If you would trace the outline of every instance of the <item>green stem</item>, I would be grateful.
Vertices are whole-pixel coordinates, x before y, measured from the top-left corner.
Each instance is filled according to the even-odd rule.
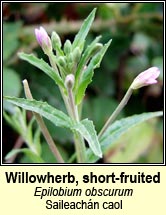
[[[64,77],[63,73],[59,70],[56,64],[56,59],[52,51],[47,54],[51,65],[54,70],[57,74],[61,76],[62,80]]]
[[[77,122],[79,122],[79,118],[78,109],[76,105],[75,104],[72,89],[69,89],[68,92],[68,98],[61,92],[64,92],[60,89],[62,97],[63,97],[66,108],[70,117]],[[80,163],[85,163],[86,161],[86,149],[83,137],[77,132],[74,132],[74,138],[75,148],[77,156],[77,162]]]
[[[59,163],[64,163],[64,161],[55,144],[45,124],[42,117],[38,114],[34,112],[33,113],[34,115],[45,138],[52,152]],[[27,99],[33,99],[29,86],[27,80],[24,80],[23,82],[25,94]]]
[[[75,148],[77,156],[77,162],[80,163],[85,163],[86,161],[86,150],[84,140],[82,136],[77,132],[75,132],[74,135]]]
[[[72,90],[70,87],[68,90],[68,103],[69,103],[72,115],[72,118],[77,122],[79,122],[79,118],[77,106],[75,104]]]
[[[86,161],[86,150],[84,140],[82,136],[77,132],[74,132],[74,138],[75,146],[77,157],[78,164],[79,163],[85,163]],[[71,88],[69,88],[68,91],[68,99],[70,107],[72,114],[73,119],[77,122],[79,122],[79,118],[78,109],[76,105],[75,105],[73,93]]]
[[[75,148],[77,156],[77,162],[80,163],[85,163],[86,161],[86,149],[83,137],[77,132],[74,132],[74,136]],[[75,105],[73,93],[71,88],[69,89],[68,90],[68,102],[65,103],[69,105],[65,108],[67,108],[70,116],[77,122],[79,122],[79,118],[78,109],[76,105]]]
[[[79,116],[77,107],[75,103],[73,94],[72,89],[67,89],[68,91],[68,97],[63,93],[63,89],[59,86],[60,91],[66,107],[67,111],[69,115],[74,121],[79,122]],[[77,162],[80,163],[85,163],[86,161],[86,150],[85,143],[83,138],[78,132],[74,132],[74,140],[75,146],[77,157]],[[50,55],[48,55],[50,62],[51,66],[57,71],[57,67],[56,64],[53,59],[53,55],[51,52]]]
[[[53,58],[54,58],[54,56],[52,52],[50,52],[49,54],[48,52],[48,57],[51,65],[55,72],[59,74],[57,75],[61,75],[59,73],[59,71]],[[66,96],[63,92],[63,89],[59,86],[58,86],[62,97],[64,101],[64,103],[66,107],[68,113],[71,117],[71,111],[69,107],[68,101]]]
[[[110,117],[107,121],[102,129],[98,135],[98,138],[100,138],[110,125],[111,123],[112,125],[112,123],[121,111],[127,103],[132,94],[133,90],[132,88],[129,88],[125,95],[118,106],[117,107]]]
[[[54,55],[52,51],[51,50],[48,54],[47,52],[47,55],[49,59],[51,65],[55,71],[57,73],[58,73],[58,69],[56,65],[56,62],[54,60]]]

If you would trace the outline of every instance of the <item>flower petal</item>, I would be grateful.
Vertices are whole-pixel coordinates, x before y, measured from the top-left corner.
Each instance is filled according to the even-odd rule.
[[[160,70],[156,67],[152,67],[148,69],[138,75],[134,80],[131,86],[132,89],[137,89],[141,87],[157,83],[156,77],[157,79],[160,73]]]
[[[49,53],[50,50],[52,50],[52,46],[50,38],[47,33],[45,29],[44,28],[40,26],[40,27],[39,29],[35,29],[35,32],[36,38],[39,44],[42,48],[43,50],[46,54]]]

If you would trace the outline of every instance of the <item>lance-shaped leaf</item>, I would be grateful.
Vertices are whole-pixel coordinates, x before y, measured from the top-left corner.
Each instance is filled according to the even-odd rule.
[[[82,56],[78,65],[78,67],[75,74],[75,88],[77,88],[79,84],[80,76],[81,78],[84,67],[92,56],[91,55],[94,48],[97,42],[99,42],[99,41],[101,37],[102,36],[99,36],[95,38],[93,42],[89,45],[87,47]]]
[[[73,47],[73,51],[76,47],[81,47],[79,48],[83,49],[82,44],[85,40],[86,37],[88,33],[90,28],[95,16],[96,8],[94,8],[92,12],[89,15],[84,21],[79,31],[75,37],[75,39],[74,39],[72,47]]]
[[[35,112],[41,115],[52,122],[53,123],[57,126],[62,127],[70,128],[73,124],[71,118],[66,115],[66,114],[59,110],[49,105],[45,102],[37,101],[33,99],[31,100],[26,99],[22,98],[10,97],[5,97],[6,100],[14,104],[27,110]]]
[[[97,136],[93,123],[87,119],[77,123],[72,121],[72,119],[67,116],[67,115],[44,102],[34,100],[29,100],[22,98],[9,97],[5,97],[6,100],[10,102],[27,110],[35,112],[41,115],[52,122],[55,125],[61,127],[65,127],[71,129],[72,131],[76,131],[80,133],[87,141],[94,154],[99,157],[102,157],[102,154]]]
[[[27,148],[24,148],[20,149],[14,149],[9,152],[6,156],[5,159],[7,160],[16,155],[19,153],[25,153],[23,154],[27,155],[28,159],[29,157],[33,163],[45,163],[45,161],[38,155],[34,153],[34,152]]]
[[[139,124],[152,118],[162,116],[163,114],[164,113],[160,111],[158,112],[153,112],[145,113],[124,118],[115,122],[111,125],[108,128],[103,134],[99,140],[103,154],[108,151],[118,139],[130,129]],[[88,161],[94,163],[92,162],[96,162],[98,159],[98,157],[93,155],[92,151],[88,150]]]
[[[19,108],[14,106],[13,109],[14,107],[14,113],[12,114],[8,114],[8,113],[4,111],[3,114],[4,117],[8,124],[17,132],[21,135],[24,133],[25,133],[27,125],[26,127],[26,115],[25,110],[21,111]]]
[[[58,71],[56,71],[51,67],[42,59],[37,58],[35,55],[31,54],[19,53],[19,57],[24,60],[28,62],[36,67],[40,69],[52,79],[54,80],[56,84],[61,86],[64,90],[65,88],[64,84],[63,82],[59,74],[58,75]]]
[[[94,73],[94,69],[99,67],[102,59],[105,53],[110,45],[110,44],[112,40],[109,40],[109,42],[105,44],[101,50],[92,58],[88,66],[87,67],[87,68],[82,75],[80,82],[78,85],[78,89],[76,93],[76,104],[80,104],[80,103],[82,100],[85,94],[85,91],[87,87],[92,80],[93,75]]]
[[[82,120],[83,121],[77,123],[76,125],[72,127],[72,129],[79,132],[84,138],[88,143],[90,148],[95,155],[101,158],[102,157],[102,153],[101,149],[96,132],[95,128],[94,127],[93,122],[87,119],[86,119]]]

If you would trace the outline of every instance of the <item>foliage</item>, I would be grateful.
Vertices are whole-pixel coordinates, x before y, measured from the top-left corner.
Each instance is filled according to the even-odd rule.
[[[163,24],[162,3],[86,3],[82,5],[78,3],[41,3],[34,4],[26,3],[27,7],[33,8],[32,12],[37,15],[41,23],[43,23],[43,17],[48,17],[44,22],[44,26],[50,34],[53,30],[60,34],[62,45],[61,50],[59,49],[59,53],[68,63],[71,56],[67,55],[63,49],[65,43],[65,39],[70,39],[72,46],[72,53],[78,46],[81,53],[81,56],[77,65],[75,73],[75,98],[80,111],[83,120],[76,124],[70,119],[67,120],[66,127],[75,132],[80,132],[88,142],[90,149],[87,149],[88,157],[88,162],[97,162],[101,156],[101,150],[104,155],[103,162],[111,162],[115,163],[124,162],[162,162],[162,129],[158,129],[158,125],[162,124],[159,118],[154,122],[150,120],[147,125],[146,120],[162,114],[158,112],[142,115],[143,112],[159,111],[163,109],[162,98],[162,88],[163,74],[160,75],[158,85],[144,88],[139,91],[134,93],[131,100],[126,108],[122,112],[119,118],[124,117],[119,121],[114,122],[110,129],[111,135],[114,131],[118,138],[109,140],[107,144],[103,142],[102,138],[98,140],[97,134],[117,105],[134,78],[139,73],[151,66],[158,66],[163,73]],[[34,33],[35,27],[31,24],[38,24],[38,20],[35,20],[35,16],[30,16],[29,11],[19,3],[9,3],[7,6],[11,14],[21,15],[24,14],[24,19],[12,22],[8,16],[3,24],[4,35],[3,40],[4,45],[3,54],[4,67],[3,70],[3,91],[5,96],[23,97],[23,90],[21,86],[21,80],[25,78],[29,80],[31,90],[35,100],[43,100],[50,104],[49,108],[54,108],[50,112],[50,118],[46,117],[57,125],[57,118],[53,121],[53,111],[60,110],[64,112],[62,118],[64,122],[59,125],[62,126],[68,116],[58,88],[55,84],[56,82],[67,96],[67,91],[64,83],[66,75],[58,76],[49,64],[48,59],[41,51],[37,45]],[[65,161],[69,160],[75,162],[75,157],[72,136],[69,130],[58,128],[46,121],[45,121],[54,140]],[[42,162],[39,157],[35,159],[27,147],[10,152],[7,158],[16,153],[21,152],[23,156],[18,157],[17,162]],[[46,146],[45,142],[41,136],[40,151],[43,162],[57,162],[54,158],[46,159],[49,150],[45,150]],[[17,116],[13,105],[4,100],[4,109],[9,112],[8,119]],[[84,24],[77,19],[85,19],[95,6],[97,9],[96,19],[94,10]],[[38,111],[42,116],[46,116],[42,109],[46,103],[40,102]],[[117,126],[121,130],[122,123],[127,130],[121,133],[116,132],[113,128]],[[92,54],[95,45],[98,45],[99,40],[102,45],[97,52]],[[17,105],[22,106],[27,105],[26,100],[17,100]],[[32,66],[26,62],[18,59],[17,52],[21,50],[25,53],[19,53],[20,58],[29,62]],[[153,134],[157,138],[155,147],[152,141]],[[55,60],[58,66],[62,71],[58,56]],[[81,72],[88,61],[86,73]],[[130,128],[130,122],[135,122],[135,128]],[[142,141],[138,141],[138,133],[142,134]],[[71,71],[75,66],[71,64],[67,69]],[[134,114],[138,114],[138,120],[135,115],[131,118],[125,118]],[[33,110],[28,102],[27,110]],[[160,154],[160,159],[156,160],[156,153]],[[139,120],[144,123],[137,127]],[[17,99],[7,98],[13,102]],[[20,136],[24,135],[15,129]],[[59,20],[56,22],[50,22],[50,20]],[[125,151],[121,150],[125,144]],[[7,148],[7,143],[2,146]],[[96,35],[102,35],[102,37],[96,37]],[[131,152],[133,156],[128,157]],[[33,52],[33,54],[23,54]],[[143,146],[143,142],[148,143]],[[127,132],[128,128],[132,129]],[[78,32],[77,36],[73,36]],[[153,153],[148,149],[152,149]],[[27,159],[31,156],[31,160]],[[41,69],[45,74],[42,74]],[[46,76],[47,74],[51,79]]]

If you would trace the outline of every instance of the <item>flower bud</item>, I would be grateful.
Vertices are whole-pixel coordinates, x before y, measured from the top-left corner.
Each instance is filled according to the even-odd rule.
[[[52,46],[50,38],[47,33],[45,29],[42,27],[39,28],[41,29],[37,29],[36,27],[35,32],[36,38],[39,44],[42,48],[45,54],[50,53],[48,52],[52,51]]]
[[[65,57],[61,56],[58,58],[58,62],[60,66],[64,68],[65,66],[66,68],[66,64]]]
[[[68,40],[67,39],[64,45],[64,51],[66,55],[70,54],[72,51],[72,45],[70,41]]]
[[[151,85],[157,83],[156,77],[157,79],[160,73],[159,69],[156,67],[152,67],[148,69],[138,75],[134,80],[131,86],[132,89],[137,89],[142,87],[145,86]]]
[[[62,45],[61,40],[59,36],[56,32],[53,31],[51,37],[52,44],[54,49],[56,50],[56,46],[57,47],[61,48]]]
[[[76,63],[78,63],[80,59],[81,55],[81,51],[79,47],[76,47],[73,52],[73,61]]]
[[[73,63],[73,53],[71,52],[67,57],[67,61],[70,63]]]
[[[66,88],[71,89],[73,89],[75,81],[75,78],[73,74],[70,74],[66,76],[65,83]]]
[[[91,56],[93,56],[102,49],[103,45],[100,43],[96,43],[93,48],[91,52]]]

